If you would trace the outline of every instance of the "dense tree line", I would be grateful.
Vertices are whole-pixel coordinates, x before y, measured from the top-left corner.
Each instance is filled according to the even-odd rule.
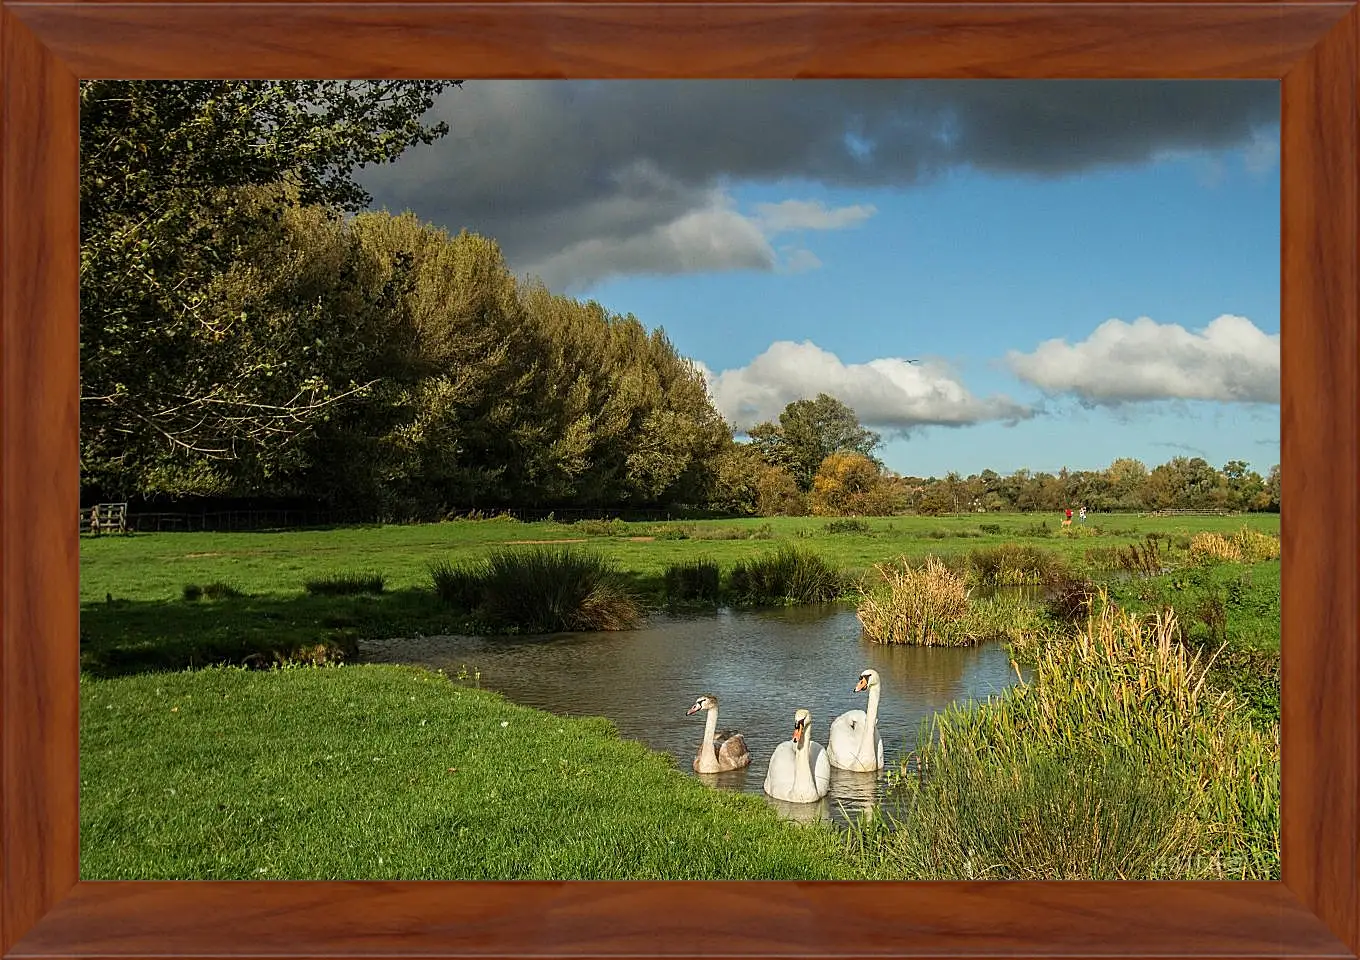
[[[713,503],[731,512],[764,515],[889,515],[894,513],[945,514],[1004,511],[1030,512],[1085,508],[1100,512],[1181,509],[1212,511],[1279,511],[1281,470],[1275,464],[1264,478],[1241,460],[1230,461],[1218,470],[1200,457],[1177,457],[1151,469],[1139,460],[1120,457],[1103,470],[1048,473],[1019,470],[1005,476],[989,469],[967,477],[952,472],[942,478],[901,476],[888,471],[872,456],[881,438],[861,428],[853,411],[830,395],[790,403],[777,422],[762,423],[749,431],[749,441],[724,452],[716,476]],[[813,462],[818,465],[810,475],[799,465]]]
[[[470,508],[697,506],[738,514],[873,514],[1007,509],[1050,510],[1082,502],[1091,509],[1278,508],[1278,469],[1264,479],[1236,460],[1218,471],[1200,459],[1178,458],[1151,471],[1129,459],[1096,473],[951,476],[938,480],[894,476],[873,455],[882,440],[834,396],[798,400],[738,442],[709,399],[703,378],[658,329],[514,276],[493,240],[465,232],[454,236],[407,215],[362,212],[370,199],[352,178],[359,166],[387,162],[448,132],[422,120],[443,82],[88,81],[81,84],[81,470],[85,498],[295,498],[387,519],[429,518]]]
[[[357,212],[370,200],[351,177],[357,167],[389,160],[447,131],[420,121],[443,83],[98,82],[81,84],[82,487],[87,497],[306,497],[387,517],[431,516],[449,508],[521,504],[649,504],[704,501],[729,431],[710,403],[700,374],[659,331],[649,333],[637,320],[515,280],[494,242],[468,233],[453,237],[409,217]]]

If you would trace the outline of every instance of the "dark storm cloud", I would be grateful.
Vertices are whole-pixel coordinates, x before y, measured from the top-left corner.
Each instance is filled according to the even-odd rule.
[[[784,249],[794,228],[852,228],[863,216],[828,210],[790,222],[735,210],[724,188],[734,182],[788,182],[788,200],[801,201],[800,182],[863,188],[912,184],[954,167],[1045,177],[1064,176],[1104,165],[1142,163],[1161,154],[1243,146],[1257,165],[1278,123],[1278,88],[1274,82],[940,81],[471,81],[441,97],[434,110],[452,126],[450,135],[432,147],[414,149],[395,166],[371,169],[365,177],[379,207],[407,208],[454,231],[463,227],[497,237],[515,268],[539,272],[554,285],[578,284],[616,273],[667,272],[738,268],[774,269],[783,265],[771,237]],[[790,259],[816,263],[807,251],[795,249]]]

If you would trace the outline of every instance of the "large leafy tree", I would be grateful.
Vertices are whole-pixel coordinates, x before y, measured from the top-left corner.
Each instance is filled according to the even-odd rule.
[[[752,443],[771,465],[785,468],[791,473],[801,490],[810,491],[819,467],[830,454],[840,452],[855,452],[871,458],[882,437],[862,426],[854,410],[833,396],[821,392],[815,399],[801,399],[788,404],[780,414],[778,424],[766,422],[755,427],[748,434]]]
[[[412,144],[432,142],[448,128],[422,120],[445,82],[261,81],[88,81],[81,84],[81,401],[83,478],[113,491],[128,492],[168,459],[189,462],[239,459],[244,453],[291,441],[296,434],[325,417],[332,403],[361,391],[364,384],[329,377],[317,367],[291,394],[277,391],[278,361],[263,356],[243,357],[235,340],[251,314],[225,315],[214,287],[254,241],[242,224],[259,223],[250,188],[273,187],[281,204],[317,206],[337,213],[361,209],[370,199],[353,177],[359,167],[393,160]]]

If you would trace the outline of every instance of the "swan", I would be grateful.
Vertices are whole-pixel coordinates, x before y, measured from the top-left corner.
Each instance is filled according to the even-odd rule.
[[[764,785],[764,792],[777,799],[797,803],[810,803],[825,797],[830,788],[830,765],[824,749],[811,739],[811,713],[804,708],[796,712],[792,740],[781,742],[772,755]]]
[[[854,689],[856,693],[868,690],[867,711],[855,709],[845,712],[832,723],[828,737],[827,752],[831,765],[841,769],[855,771],[876,771],[884,767],[883,743],[877,729],[877,713],[880,695],[880,676],[874,669],[866,669],[860,676]]]
[[[748,765],[751,759],[742,734],[730,730],[716,731],[719,698],[709,693],[698,697],[686,714],[691,715],[701,710],[708,711],[703,737],[693,763],[694,770],[699,773],[716,773],[738,769]]]

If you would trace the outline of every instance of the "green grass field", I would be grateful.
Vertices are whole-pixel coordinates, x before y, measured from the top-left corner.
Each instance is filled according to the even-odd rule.
[[[603,719],[561,719],[421,670],[360,665],[259,670],[209,664],[261,664],[322,648],[351,653],[356,638],[456,632],[468,624],[432,593],[430,563],[474,560],[494,550],[560,540],[607,556],[651,606],[662,602],[664,571],[672,564],[709,558],[724,569],[791,545],[816,553],[842,572],[860,575],[892,557],[952,556],[1007,542],[1057,553],[1074,572],[1106,584],[1116,602],[1136,611],[1175,607],[1192,646],[1222,650],[1214,675],[1261,731],[1278,722],[1279,562],[1196,567],[1185,562],[1185,547],[1196,532],[1278,531],[1278,517],[1094,517],[1070,534],[1058,531],[1057,517],[994,516],[870,519],[864,532],[828,532],[821,518],[637,524],[523,524],[507,520],[269,533],[141,535],[82,539],[82,874],[88,878],[414,878],[589,877],[816,878],[917,876],[910,858],[886,856],[881,841],[783,822],[758,798],[715,792],[673,769],[670,759],[618,738]],[[1157,577],[1122,579],[1101,565],[1101,552],[1141,541],[1149,532],[1163,535],[1176,569]],[[383,593],[346,595],[308,593],[304,583],[348,574],[381,574]],[[231,585],[241,595],[187,600],[185,586]],[[995,811],[1007,808],[1004,791],[987,799]],[[1029,875],[1006,867],[997,876]]]
[[[569,719],[514,705],[494,693],[471,689],[431,672],[387,665],[257,671],[221,668],[84,683],[82,691],[81,813],[82,877],[104,879],[639,879],[848,878],[860,875],[834,831],[785,823],[758,797],[712,791],[639,744],[618,739],[609,723],[599,718]]]
[[[372,571],[384,574],[389,589],[428,585],[428,563],[482,556],[492,547],[531,541],[580,541],[577,546],[601,548],[642,581],[658,584],[667,564],[703,556],[727,565],[762,553],[781,540],[804,543],[844,569],[860,571],[893,556],[951,555],[982,546],[1018,541],[1038,544],[1076,560],[1092,546],[1122,546],[1153,532],[1185,537],[1202,530],[1231,533],[1244,525],[1278,535],[1279,515],[1149,518],[1126,515],[1093,516],[1083,528],[1074,523],[1075,534],[1060,533],[1058,516],[990,514],[955,517],[903,517],[867,519],[870,533],[825,534],[828,520],[817,518],[776,518],[619,524],[617,535],[592,533],[604,524],[521,523],[506,519],[403,526],[381,526],[259,533],[175,533],[83,538],[81,546],[81,601],[105,600],[106,594],[133,600],[178,600],[184,583],[226,581],[250,593],[281,595],[300,594],[305,580],[342,572]],[[695,532],[689,539],[662,539],[678,529]],[[996,525],[998,533],[981,533],[981,525]],[[1034,536],[1035,528],[1047,530],[1048,536]]]

